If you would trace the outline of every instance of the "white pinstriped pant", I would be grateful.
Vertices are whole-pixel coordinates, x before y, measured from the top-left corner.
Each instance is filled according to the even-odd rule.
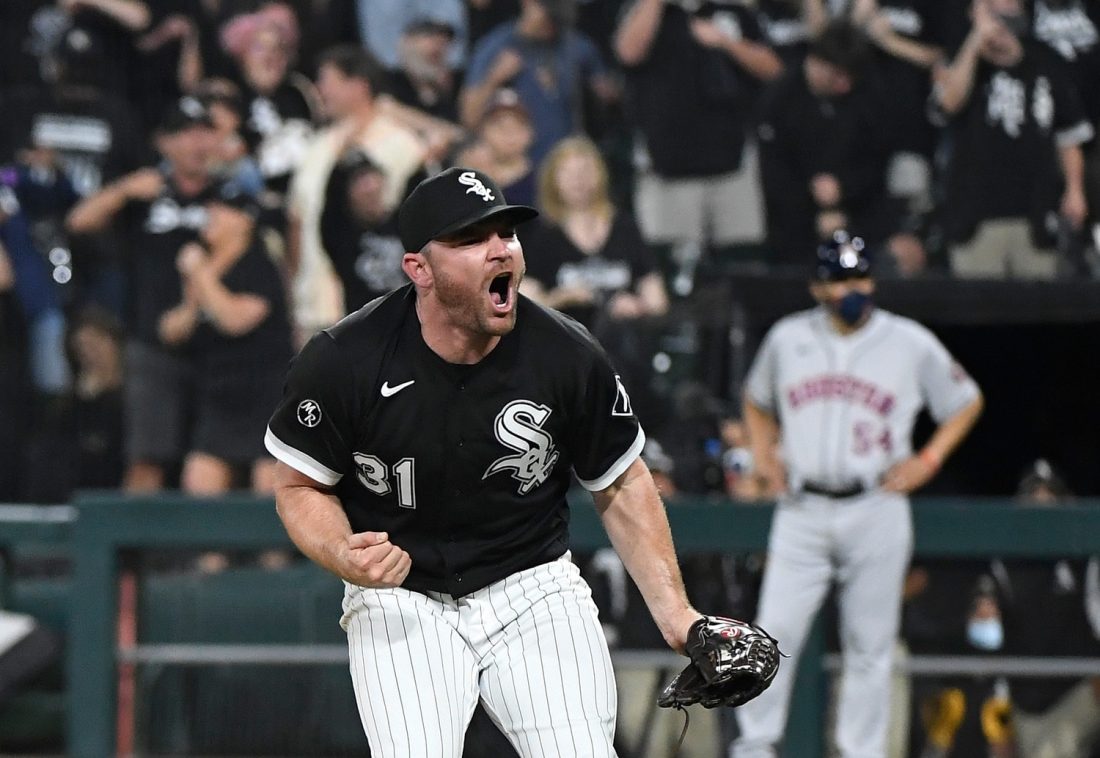
[[[380,758],[461,758],[464,734],[480,697],[489,715],[523,758],[612,757],[617,698],[610,658],[590,590],[567,554],[560,559],[519,572],[460,599],[441,593],[422,594],[403,589],[368,589],[345,583],[344,613],[340,623],[348,634],[352,678],[360,715],[373,756]]]

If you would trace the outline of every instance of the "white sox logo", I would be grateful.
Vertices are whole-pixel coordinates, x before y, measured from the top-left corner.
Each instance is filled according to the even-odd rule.
[[[473,171],[462,172],[458,178],[458,182],[463,185],[470,188],[466,190],[466,194],[473,192],[482,198],[486,203],[495,200],[495,197],[490,189],[486,187]]]
[[[322,415],[320,407],[318,403],[309,399],[307,399],[300,402],[297,408],[297,418],[302,425],[311,428],[315,427],[319,424]]]
[[[549,407],[526,400],[515,400],[506,405],[496,417],[494,427],[496,438],[504,445],[518,452],[518,455],[500,457],[490,465],[483,476],[483,480],[494,474],[506,470],[512,470],[512,477],[521,483],[517,493],[524,495],[547,480],[559,456],[551,436],[541,428],[552,412]]]

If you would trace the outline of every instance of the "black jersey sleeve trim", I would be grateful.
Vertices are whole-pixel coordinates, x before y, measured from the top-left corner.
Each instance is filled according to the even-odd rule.
[[[276,437],[269,426],[266,432],[264,441],[267,449],[275,458],[305,475],[327,486],[333,486],[341,480],[343,474],[333,471],[310,456],[288,445]]]
[[[582,486],[587,490],[593,492],[602,491],[615,482],[640,455],[646,440],[644,431],[639,427],[636,439],[624,454],[616,461],[612,465],[605,474],[594,480],[584,480],[578,478]]]

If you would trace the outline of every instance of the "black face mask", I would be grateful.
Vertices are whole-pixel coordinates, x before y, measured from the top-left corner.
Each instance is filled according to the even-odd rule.
[[[853,290],[838,300],[830,303],[829,307],[847,326],[854,326],[862,319],[872,306],[873,301],[871,295]]]

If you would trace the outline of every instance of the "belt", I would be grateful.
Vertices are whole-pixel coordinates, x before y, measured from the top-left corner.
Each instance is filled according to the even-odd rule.
[[[866,487],[861,483],[855,483],[846,487],[840,488],[832,488],[810,481],[804,481],[801,487],[802,492],[823,496],[835,499],[843,499],[857,496],[867,491]]]

